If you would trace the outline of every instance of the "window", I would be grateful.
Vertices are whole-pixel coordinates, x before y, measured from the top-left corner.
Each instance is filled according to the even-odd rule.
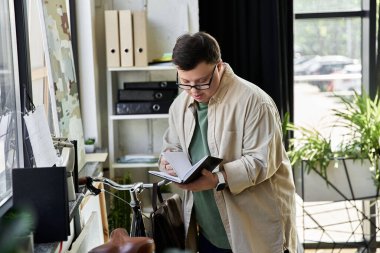
[[[294,3],[294,12],[299,14],[300,13],[317,13],[332,12],[336,12],[345,11],[343,12],[352,11],[359,11],[362,9],[362,5],[361,0],[345,0],[344,2],[340,0],[328,0],[330,1],[322,0],[295,0]]]
[[[0,88],[0,206],[4,204],[11,196],[12,191],[11,178],[11,169],[22,166],[22,147],[21,126],[20,128],[21,120],[19,94],[18,72],[17,67],[17,58],[14,52],[16,44],[14,39],[15,37],[15,31],[13,9],[13,1],[5,0],[0,0]]]
[[[374,93],[376,85],[374,81],[376,56],[376,0],[294,0],[295,19],[294,24],[294,119],[295,125],[316,129],[326,136],[331,138],[332,146],[339,143],[343,133],[331,132],[331,127],[335,122],[331,110],[339,108],[340,104],[334,95],[352,96],[355,92],[360,93],[364,91],[370,94]],[[327,202],[311,203],[303,202],[302,208],[308,212],[308,217],[301,217],[304,228],[299,234],[301,241],[310,248],[319,247],[319,241],[337,250],[343,241],[347,244],[361,242],[363,238],[362,234],[369,235],[367,228],[354,224],[360,217],[349,209],[353,202],[343,202],[334,203]],[[362,203],[356,202],[357,207]]]
[[[331,109],[339,107],[338,100],[334,95],[352,96],[354,92],[361,93],[363,89],[369,92],[370,68],[370,54],[375,55],[375,51],[370,53],[372,48],[369,44],[369,8],[365,7],[373,0],[346,0],[343,5],[341,0],[295,0],[294,5],[295,18],[294,27],[294,81],[294,124],[316,128],[326,135],[330,134],[329,126],[331,126],[334,120],[331,116]]]

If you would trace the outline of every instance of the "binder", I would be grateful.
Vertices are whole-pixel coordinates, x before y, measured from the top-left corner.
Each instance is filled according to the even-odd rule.
[[[152,81],[150,82],[125,82],[124,81],[123,86],[125,90],[132,89],[178,89],[178,87],[175,81]]]
[[[132,14],[130,10],[120,10],[119,13],[119,26],[120,46],[121,66],[126,67],[130,67],[134,65],[133,58],[133,33],[132,18]]]
[[[106,50],[107,66],[110,67],[120,67],[120,60],[119,37],[119,30],[118,11],[116,10],[106,10],[105,13],[105,20]]]
[[[173,101],[177,95],[178,93],[178,89],[174,89],[170,90],[170,89],[165,90],[161,89],[151,90],[138,89],[134,90],[119,90],[118,92],[118,96],[119,102],[140,101]]]
[[[133,28],[134,48],[135,66],[142,67],[147,66],[148,64],[147,47],[147,28],[146,13],[145,9],[140,11],[134,11],[133,14]]]
[[[172,101],[152,101],[150,102],[120,102],[116,104],[116,114],[119,115],[142,114],[164,114],[168,113]]]

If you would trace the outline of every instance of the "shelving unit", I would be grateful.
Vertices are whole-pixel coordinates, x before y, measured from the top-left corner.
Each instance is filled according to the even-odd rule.
[[[111,115],[110,118],[112,120],[120,120],[137,119],[161,119],[168,118],[168,115],[166,114],[138,114],[134,115]]]
[[[165,63],[161,65],[156,65],[144,67],[130,67],[108,68],[107,75],[107,98],[108,120],[108,139],[109,161],[110,177],[114,178],[116,169],[149,168],[157,167],[157,163],[118,163],[117,158],[131,153],[130,149],[139,150],[139,153],[151,155],[156,153],[152,144],[154,137],[155,139],[153,122],[160,120],[167,124],[168,114],[145,114],[123,115],[116,115],[115,110],[115,105],[117,101],[117,91],[122,88],[124,82],[164,81],[171,81],[175,80],[176,74],[176,69],[174,65]],[[128,135],[125,124],[130,125],[138,120],[137,126],[131,126],[130,132],[133,132],[134,139],[141,137],[141,141],[132,141],[127,138],[123,138],[123,135]],[[144,128],[147,132],[144,133]]]

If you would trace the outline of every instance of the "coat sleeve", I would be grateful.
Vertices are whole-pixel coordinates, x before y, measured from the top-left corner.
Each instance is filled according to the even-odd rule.
[[[259,106],[248,105],[244,121],[242,153],[241,158],[224,164],[223,167],[227,175],[228,183],[230,190],[233,194],[238,194],[248,187],[259,184],[274,175],[283,162],[287,158],[282,141],[282,132],[279,115],[275,106],[269,103],[264,103]]]

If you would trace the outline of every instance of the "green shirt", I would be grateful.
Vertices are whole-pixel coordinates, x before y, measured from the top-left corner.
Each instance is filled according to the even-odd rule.
[[[193,193],[194,199],[194,207],[197,223],[199,225],[200,231],[212,244],[219,248],[227,249],[231,248],[217,207],[215,202],[213,190],[207,190]],[[190,157],[191,155],[192,164],[194,164],[205,156],[210,154],[207,141],[208,120],[207,116],[208,104],[198,103],[197,116],[197,122],[189,149]]]

